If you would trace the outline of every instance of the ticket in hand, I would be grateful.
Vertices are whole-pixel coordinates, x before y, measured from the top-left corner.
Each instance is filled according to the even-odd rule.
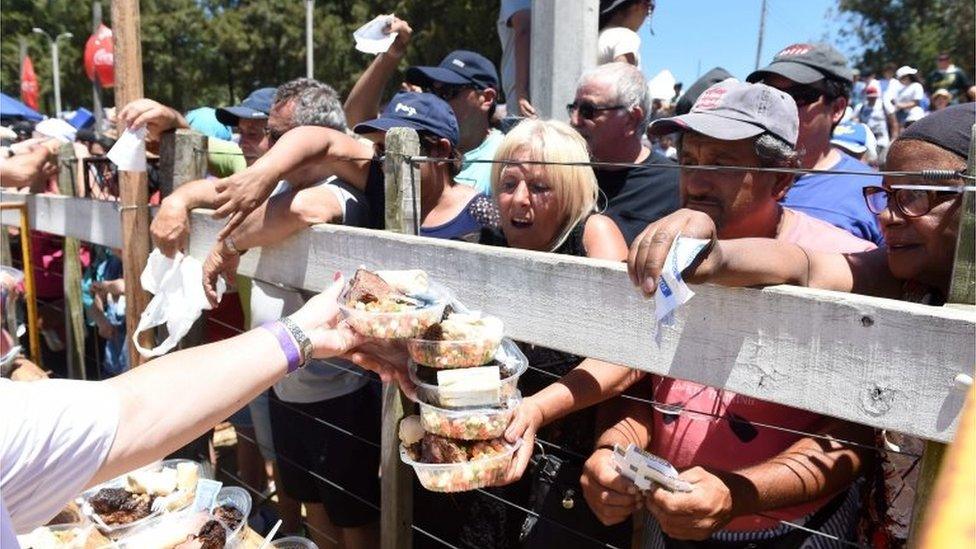
[[[650,490],[655,483],[673,492],[688,492],[692,491],[692,485],[678,477],[678,472],[670,463],[665,460],[638,448],[634,444],[630,444],[625,450],[618,445],[614,445],[612,461],[617,471],[630,480],[642,491]]]
[[[688,301],[695,294],[682,279],[681,272],[688,267],[710,242],[706,240],[680,236],[674,240],[666,258],[664,268],[658,281],[658,290],[655,294],[657,321],[670,325],[673,321],[673,311]]]

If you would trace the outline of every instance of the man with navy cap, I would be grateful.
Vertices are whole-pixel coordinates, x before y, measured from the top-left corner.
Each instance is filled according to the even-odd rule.
[[[216,119],[227,126],[236,127],[240,137],[239,144],[249,165],[267,151],[268,145],[266,137],[266,131],[275,93],[275,88],[271,87],[256,89],[239,105],[230,107],[223,107],[216,110]]]
[[[489,125],[496,108],[500,84],[496,67],[490,60],[475,52],[464,50],[450,52],[437,66],[413,66],[408,69],[404,88],[432,93],[447,102],[453,110],[459,127],[458,150],[463,154],[461,169],[455,176],[456,182],[476,188],[479,193],[490,194],[491,164],[472,162],[476,160],[491,160],[504,135]],[[396,71],[399,61],[404,56],[412,32],[406,22],[395,18],[386,29],[387,33],[397,32],[397,37],[387,52],[378,55],[356,83],[345,103],[347,118],[351,126],[375,116],[382,92]]]
[[[848,105],[853,83],[853,74],[844,55],[828,44],[792,44],[776,54],[769,65],[750,74],[746,79],[750,82],[761,82],[788,93],[795,101],[798,109],[800,126],[797,148],[802,154],[800,167],[810,169],[861,172],[865,175],[831,174],[809,174],[799,177],[783,201],[785,205],[817,217],[846,230],[858,237],[880,244],[883,240],[877,218],[865,207],[861,189],[866,186],[880,185],[880,178],[874,175],[869,167],[835,149],[830,143],[834,127],[842,120]]]
[[[617,410],[619,422],[600,434],[596,451],[586,462],[582,483],[586,500],[603,521],[610,524],[622,521],[639,507],[646,507],[653,518],[646,527],[644,547],[724,547],[723,543],[759,544],[764,547],[800,547],[804,539],[781,529],[779,520],[799,521],[845,540],[856,520],[860,494],[854,482],[867,453],[838,445],[823,445],[819,437],[798,435],[804,432],[870,442],[872,430],[790,407],[747,398],[683,380],[652,376],[653,400],[690,412],[679,413],[628,401]],[[713,223],[720,239],[758,237],[775,238],[820,251],[860,252],[875,246],[825,222],[780,205],[779,201],[792,183],[793,174],[738,170],[704,171],[685,168],[680,177],[683,209],[650,225],[631,246],[631,267],[640,266],[648,248],[670,244],[688,222],[701,218]],[[768,86],[729,79],[707,88],[687,114],[656,120],[648,131],[653,135],[678,132],[681,137],[680,159],[681,166],[791,167],[797,164],[798,115],[794,101],[785,93]],[[644,496],[627,494],[629,483],[614,469],[610,456],[614,444],[635,444],[671,462],[695,488],[689,494],[656,490]],[[694,412],[717,412],[738,422],[703,422]],[[762,428],[761,424],[774,424],[793,430],[789,432]],[[683,540],[704,540],[700,546]]]

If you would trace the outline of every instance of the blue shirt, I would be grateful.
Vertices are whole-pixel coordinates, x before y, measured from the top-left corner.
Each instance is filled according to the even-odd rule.
[[[784,206],[800,211],[845,230],[862,239],[870,241],[881,247],[884,242],[876,216],[868,210],[863,197],[862,188],[866,186],[881,186],[881,178],[868,166],[845,154],[841,154],[841,160],[829,170],[863,172],[865,175],[815,174],[803,175],[797,179],[782,202]]]
[[[463,155],[461,169],[454,179],[458,183],[473,187],[481,194],[491,196],[491,179],[492,163],[472,162],[472,160],[492,160],[504,137],[500,131],[492,129],[481,144]]]
[[[445,223],[432,227],[420,227],[419,234],[421,236],[445,239],[461,240],[477,242],[482,228],[494,226],[498,224],[495,208],[490,198],[483,194],[479,194],[472,198],[456,217]]]

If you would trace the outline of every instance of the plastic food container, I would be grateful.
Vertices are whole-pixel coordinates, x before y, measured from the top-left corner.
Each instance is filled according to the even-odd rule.
[[[228,529],[228,543],[232,540],[238,540],[242,531],[247,524],[252,507],[252,499],[250,493],[245,489],[238,487],[222,487],[217,495],[215,507],[226,505],[233,507],[242,513],[241,523],[231,530],[229,524],[224,524]]]
[[[452,410],[442,408],[419,402],[421,421],[421,425],[426,432],[448,438],[463,440],[488,440],[502,436],[513,416],[516,408],[521,400],[521,394],[517,392],[515,396],[509,400],[504,407],[492,408],[475,408]]]
[[[17,536],[18,545],[25,549],[33,548],[40,549],[45,549],[49,547],[111,547],[111,543],[96,530],[93,524],[83,525],[62,524],[60,525],[39,527],[27,534]]]
[[[168,547],[184,542],[190,535],[196,535],[202,526],[213,518],[204,511],[192,512],[188,510],[180,513],[172,513],[154,517],[139,526],[128,531],[125,536],[118,540],[117,545],[120,549],[140,549],[148,547]],[[231,532],[227,530],[226,526],[219,522],[224,531],[225,537],[225,543],[227,547],[235,547]]]
[[[271,542],[271,546],[277,549],[319,549],[315,543],[307,538],[295,536],[289,536],[291,537],[282,538]]]
[[[495,485],[502,481],[515,452],[522,442],[518,441],[515,445],[509,445],[508,450],[497,455],[467,462],[440,464],[423,463],[412,460],[401,443],[400,450],[401,460],[406,464],[412,466],[421,484],[425,489],[435,492],[461,492]]]
[[[89,500],[103,488],[124,488],[126,484],[126,477],[130,472],[98,485],[82,493],[77,500],[82,512],[102,533],[113,539],[117,539],[136,528],[163,514],[173,514],[162,510],[152,512],[144,518],[125,524],[107,525],[89,504]],[[182,459],[171,459],[154,463],[140,469],[159,470],[165,467],[175,468],[180,463],[191,463],[196,464],[199,478],[210,478],[208,473],[197,461]],[[186,505],[192,503],[191,497]]]
[[[436,283],[430,283],[429,290],[432,299],[429,305],[401,312],[373,312],[345,305],[349,287],[340,295],[338,304],[343,316],[352,328],[362,335],[382,339],[403,339],[416,337],[432,325],[440,321],[445,307],[449,301],[447,292]]]
[[[511,338],[504,338],[493,355],[494,360],[484,366],[499,365],[501,378],[500,385],[500,402],[505,402],[516,395],[518,391],[517,385],[520,376],[524,374],[528,367],[528,360]],[[449,401],[436,383],[436,378],[432,380],[424,380],[418,372],[418,364],[412,360],[408,364],[408,370],[409,376],[416,386],[417,398],[425,403],[444,408],[450,407]],[[457,395],[456,391],[452,394]]]
[[[458,368],[480,366],[490,361],[498,348],[501,340],[500,338],[485,338],[476,340],[433,340],[411,339],[406,343],[411,359],[417,363],[436,368]]]

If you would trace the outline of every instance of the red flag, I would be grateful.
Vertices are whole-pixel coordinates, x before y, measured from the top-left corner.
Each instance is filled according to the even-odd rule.
[[[21,98],[23,102],[34,110],[38,110],[39,100],[39,86],[36,74],[30,56],[25,56],[23,60],[20,78],[21,80]]]
[[[112,87],[114,83],[114,56],[113,35],[111,29],[100,23],[98,30],[90,36],[86,43],[83,57],[86,74],[90,80],[94,81],[96,73],[101,87]]]

